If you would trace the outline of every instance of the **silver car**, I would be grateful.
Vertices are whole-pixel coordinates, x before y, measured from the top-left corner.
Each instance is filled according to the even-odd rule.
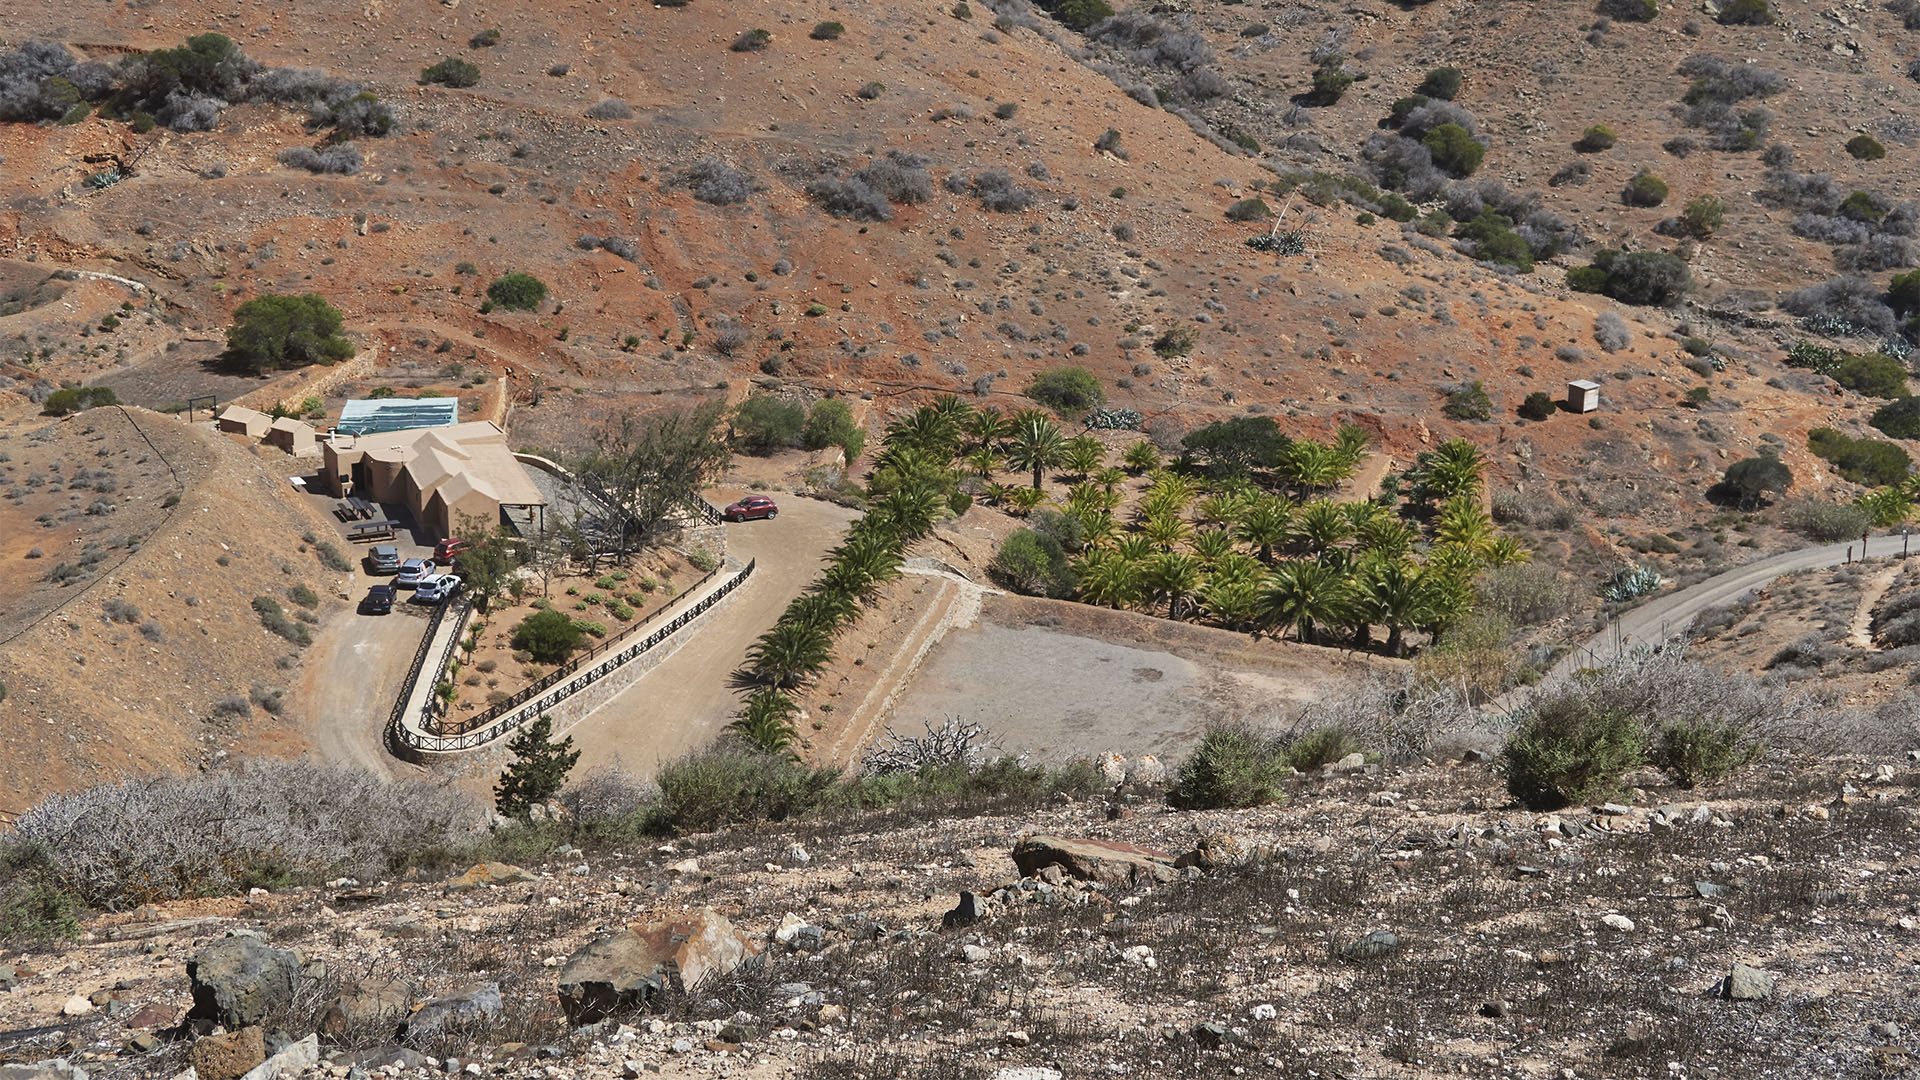
[[[418,586],[424,578],[428,576],[431,566],[428,560],[419,558],[410,558],[401,564],[395,581],[395,585],[406,586]]]

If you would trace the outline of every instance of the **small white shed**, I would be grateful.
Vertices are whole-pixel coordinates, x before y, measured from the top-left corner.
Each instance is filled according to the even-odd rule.
[[[1569,410],[1576,413],[1594,412],[1599,406],[1599,384],[1589,380],[1581,379],[1569,381],[1567,388],[1565,403]]]

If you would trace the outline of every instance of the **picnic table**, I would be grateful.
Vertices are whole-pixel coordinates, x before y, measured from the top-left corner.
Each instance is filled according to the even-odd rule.
[[[359,542],[374,539],[384,539],[393,537],[400,524],[398,520],[388,520],[370,521],[354,525],[350,528],[349,537],[350,542]]]
[[[375,517],[378,508],[368,500],[358,496],[349,496],[337,505],[335,512],[343,521],[368,520]]]

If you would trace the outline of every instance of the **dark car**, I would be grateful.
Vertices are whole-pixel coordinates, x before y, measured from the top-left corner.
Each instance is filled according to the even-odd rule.
[[[727,520],[736,522],[757,519],[771,519],[777,516],[778,507],[770,497],[756,495],[745,498],[728,505],[723,512],[723,517]]]
[[[391,612],[397,595],[397,589],[389,584],[371,586],[360,606],[362,612],[368,614],[387,614]]]

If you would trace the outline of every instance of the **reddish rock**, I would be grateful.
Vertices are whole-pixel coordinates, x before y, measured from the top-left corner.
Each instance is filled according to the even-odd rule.
[[[175,1024],[178,1013],[176,1009],[159,1003],[150,1003],[133,1012],[126,1021],[129,1028],[138,1030],[165,1027]]]
[[[567,1017],[575,1024],[590,1023],[632,1007],[663,991],[670,984],[690,990],[711,975],[724,974],[758,955],[762,943],[740,931],[713,909],[702,909],[682,916],[639,923],[597,939],[572,955],[559,974],[558,997]]]
[[[197,1041],[190,1050],[189,1061],[200,1080],[237,1080],[266,1060],[264,1034],[259,1026],[250,1026],[234,1032],[207,1036]]]
[[[1180,876],[1171,854],[1126,843],[1036,834],[1022,839],[1013,849],[1012,857],[1023,876],[1037,876],[1045,867],[1054,867],[1076,879],[1112,885],[1128,886],[1151,881],[1172,881]]]

